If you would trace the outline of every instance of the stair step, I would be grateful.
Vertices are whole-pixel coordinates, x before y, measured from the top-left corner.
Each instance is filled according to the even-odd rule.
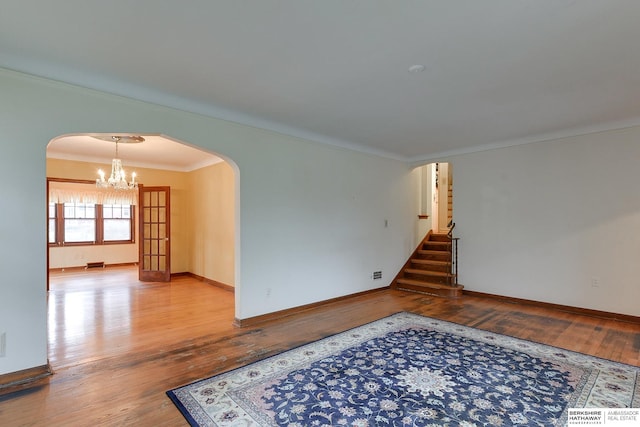
[[[419,251],[420,255],[433,255],[438,256],[437,258],[442,261],[447,261],[451,253],[451,251],[447,250],[443,250],[436,248],[423,248]]]
[[[463,285],[455,284],[454,286],[409,279],[396,279],[396,286],[398,289],[411,291],[433,295],[454,298],[462,296]]]
[[[446,251],[427,250],[421,249],[416,253],[420,258],[415,259],[427,259],[443,261],[448,261],[451,256],[450,252]]]
[[[451,263],[446,261],[428,260],[416,258],[412,258],[410,264],[410,268],[432,271],[449,272],[451,271]]]
[[[403,269],[401,278],[406,279],[413,280],[424,281],[432,283],[436,283],[446,285],[450,285],[455,282],[455,276],[447,272],[429,270],[419,269],[407,268]]]
[[[437,241],[441,241],[450,242],[451,240],[448,234],[442,233],[434,233],[430,235],[430,239],[426,241],[430,242]]]
[[[412,279],[399,278],[396,282],[399,284],[418,286],[424,287],[428,287],[436,289],[446,289],[451,288],[456,286],[453,286],[445,284],[430,282]]]
[[[426,266],[443,267],[449,267],[451,266],[451,262],[446,261],[432,260],[426,259],[412,258],[411,262],[416,264],[420,264],[426,267]]]
[[[423,243],[423,247],[427,245],[430,249],[443,250],[448,250],[451,246],[451,242],[447,241],[424,241]]]
[[[455,276],[447,272],[434,271],[430,270],[416,269],[406,268],[408,269],[404,269],[404,272],[408,274],[413,274],[420,275],[447,278]]]

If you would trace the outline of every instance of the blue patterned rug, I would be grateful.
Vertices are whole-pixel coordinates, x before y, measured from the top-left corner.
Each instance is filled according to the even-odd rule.
[[[562,426],[567,424],[568,408],[640,407],[640,368],[417,315],[403,312],[277,355],[241,368],[166,392],[192,426],[514,426]]]

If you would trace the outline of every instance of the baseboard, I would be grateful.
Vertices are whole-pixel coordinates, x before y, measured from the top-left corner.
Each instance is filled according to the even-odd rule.
[[[564,305],[511,297],[485,293],[467,290],[463,290],[463,295],[475,296],[497,300],[501,300],[508,303],[519,304],[548,308],[570,313],[606,319],[610,319],[632,323],[636,324],[640,324],[640,317],[629,315],[609,312]]]
[[[303,312],[311,309],[337,302],[373,293],[390,289],[390,286],[383,287],[356,293],[304,305],[291,308],[244,319],[235,318],[234,322],[234,326],[243,328],[244,327],[249,327],[269,321],[279,319]]]
[[[61,267],[48,269],[51,272],[59,272],[80,271],[84,271],[88,269],[86,264],[82,266]],[[128,263],[122,263],[104,264],[104,268],[111,267],[137,266],[139,264],[136,262],[132,262]]]
[[[222,289],[230,292],[235,293],[235,289],[233,286],[220,282],[201,276],[195,274],[190,272],[183,272],[179,273],[171,274],[171,278],[184,276],[190,277],[208,284],[218,287]]]
[[[0,395],[20,390],[52,375],[53,372],[48,362],[46,365],[36,367],[10,373],[6,374],[0,375]]]

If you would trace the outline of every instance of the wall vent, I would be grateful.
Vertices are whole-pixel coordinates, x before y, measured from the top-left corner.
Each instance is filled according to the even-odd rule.
[[[373,273],[372,278],[375,280],[383,278],[382,277],[382,271],[376,271],[374,272]]]
[[[104,268],[105,266],[104,260],[99,262],[87,262],[85,269],[94,268]]]

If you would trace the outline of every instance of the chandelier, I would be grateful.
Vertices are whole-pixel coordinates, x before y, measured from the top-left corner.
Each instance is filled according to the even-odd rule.
[[[115,142],[115,158],[112,159],[111,174],[109,178],[105,180],[105,173],[101,170],[98,171],[99,176],[96,180],[96,186],[99,188],[109,188],[117,190],[134,190],[138,188],[138,184],[135,180],[136,176],[135,172],[132,173],[130,182],[127,183],[126,174],[122,166],[122,162],[120,158],[118,158],[118,143],[138,143],[144,141],[144,138],[139,136],[115,136],[107,137],[97,136],[96,138]]]

